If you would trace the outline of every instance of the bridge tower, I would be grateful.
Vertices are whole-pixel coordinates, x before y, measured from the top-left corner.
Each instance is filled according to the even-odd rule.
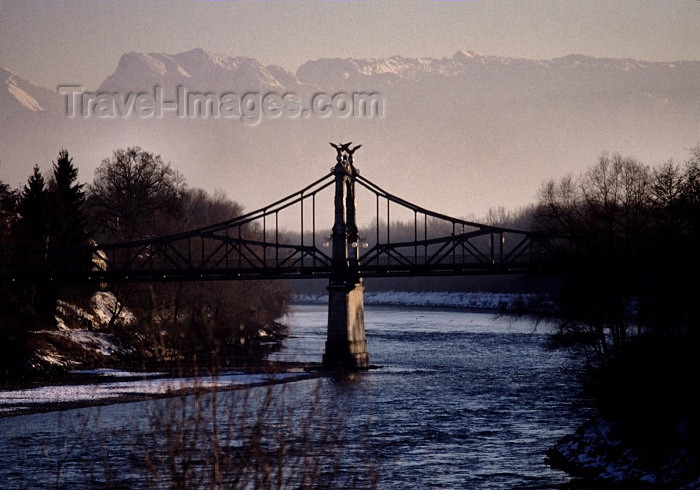
[[[356,218],[355,176],[360,173],[353,165],[353,154],[361,145],[349,149],[350,143],[342,145],[331,144],[337,151],[336,164],[332,171],[335,177],[335,216],[331,239],[332,243],[332,272],[328,287],[329,295],[328,327],[323,364],[324,368],[341,368],[360,369],[369,367],[369,358],[366,347],[364,321],[363,282],[358,273],[359,253],[360,246]]]

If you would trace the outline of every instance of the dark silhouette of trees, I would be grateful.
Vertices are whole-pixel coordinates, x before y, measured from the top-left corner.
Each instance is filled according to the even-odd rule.
[[[53,174],[49,182],[47,200],[48,229],[49,241],[52,246],[61,249],[78,247],[84,245],[89,236],[86,230],[86,218],[84,210],[85,200],[84,184],[78,183],[78,169],[73,165],[73,161],[66,149],[59,151],[59,157],[53,166]]]
[[[52,172],[48,185],[38,166],[34,166],[32,174],[20,192],[14,191],[4,184],[0,185],[0,266],[4,277],[14,277],[20,279],[12,282],[3,282],[0,286],[0,326],[2,331],[0,373],[4,376],[23,376],[31,372],[27,371],[28,361],[35,346],[32,331],[50,329],[56,326],[56,310],[58,298],[93,292],[81,286],[62,287],[50,279],[53,274],[63,268],[76,266],[76,249],[86,244],[83,185],[77,182],[78,172],[66,150],[61,150]],[[90,256],[86,253],[82,259],[89,262]]]
[[[18,192],[11,189],[9,185],[0,180],[0,271],[5,272],[10,264],[10,260],[14,249],[14,245],[12,239],[12,231],[18,219],[17,211],[19,196]]]
[[[19,205],[19,210],[21,217],[21,232],[26,244],[34,248],[45,247],[47,232],[46,207],[47,195],[47,190],[45,181],[37,164],[35,165],[32,174],[23,188],[20,196]]]
[[[659,233],[677,235],[688,227],[687,218],[684,212],[684,201],[686,193],[686,181],[687,177],[682,168],[671,160],[654,169],[651,180],[650,194],[654,223]]]
[[[55,324],[55,310],[58,293],[56,284],[51,282],[49,276],[56,271],[77,266],[81,260],[89,266],[90,256],[78,257],[76,250],[85,245],[88,237],[85,226],[83,185],[77,182],[78,171],[66,149],[61,149],[57,160],[53,165],[53,172],[47,184],[38,166],[34,167],[33,172],[19,197],[18,208],[20,218],[14,234],[16,244],[14,252],[17,267],[14,273],[32,276],[25,293],[20,295],[38,318],[28,319],[27,323],[46,328]]]
[[[44,178],[38,166],[34,166],[33,172],[20,193],[12,191],[5,185],[0,186],[0,202],[2,206],[0,237],[2,248],[1,267],[3,274],[29,276],[30,281],[18,283],[3,283],[0,292],[0,376],[18,375],[22,371],[29,351],[28,331],[53,326],[56,301],[55,289],[35,272],[45,265],[46,258],[47,218],[46,212],[47,202],[47,190]]]
[[[291,295],[287,288],[273,282],[171,283],[112,285],[112,292],[137,315],[140,332],[152,352],[146,354],[155,358],[202,363],[212,366],[217,363],[230,365],[260,358],[260,331],[266,331],[273,338],[280,328],[275,322],[286,310]],[[187,188],[183,178],[156,156],[138,147],[115,151],[111,158],[103,160],[88,191],[88,201],[91,212],[90,220],[98,231],[98,241],[129,241],[184,231],[231,219],[241,214],[242,207],[222,194],[210,195],[203,190]]]
[[[103,160],[96,171],[94,182],[89,188],[90,197],[89,202],[93,214],[93,218],[100,237],[127,241],[162,234],[180,211],[182,194],[185,188],[183,177],[176,172],[158,156],[136,147],[115,150],[112,157]]]
[[[630,158],[602,155],[596,165],[578,178],[567,176],[558,181],[549,181],[542,187],[536,218],[543,231],[561,233],[569,238],[569,248],[563,256],[563,287],[559,298],[563,312],[560,324],[561,333],[578,341],[596,362],[591,365],[593,391],[602,414],[613,420],[630,441],[639,446],[651,457],[661,457],[680,447],[700,452],[700,420],[692,396],[700,370],[695,359],[700,345],[700,309],[694,284],[700,272],[698,222],[700,207],[700,147],[696,147],[683,168],[670,161],[652,169]]]
[[[22,305],[22,298],[18,296],[17,288],[13,288],[10,284],[3,282],[0,285],[0,379],[6,378],[10,373],[16,372],[18,367],[26,357],[26,329],[20,318],[27,316],[22,314],[26,307]],[[16,246],[16,228],[18,220],[18,210],[19,192],[10,188],[6,183],[0,181],[0,274],[9,274],[15,271],[17,267],[15,254]]]
[[[697,238],[700,234],[700,143],[690,150],[691,156],[687,161],[685,166],[686,178],[682,202],[685,213],[689,222],[689,226],[693,234]]]
[[[170,233],[181,215],[182,205],[181,198],[185,188],[183,178],[162,161],[161,157],[137,147],[114,150],[111,158],[104,159],[96,170],[93,182],[88,188],[87,204],[90,211],[89,220],[98,243],[128,241]],[[145,351],[158,342],[160,327],[158,323],[160,296],[169,290],[169,286],[160,284],[125,284],[113,284],[111,288],[116,297],[120,310],[125,304],[133,309],[139,318],[140,334],[144,340],[142,347]],[[109,326],[114,326],[116,311]]]
[[[222,194],[210,195],[203,190],[187,188],[183,178],[159,157],[136,147],[116,151],[101,163],[91,186],[78,182],[78,170],[66,149],[60,150],[47,183],[37,165],[19,193],[0,181],[0,266],[4,276],[22,276],[22,281],[0,283],[0,378],[8,379],[31,375],[27,362],[37,347],[37,331],[55,328],[57,299],[82,304],[95,290],[90,286],[58,283],[49,279],[53,273],[76,266],[75,260],[91,261],[91,256],[78,257],[76,250],[91,242],[91,229],[96,230],[99,243],[134,240],[183,231],[230,219],[242,213],[242,207]],[[116,312],[128,307],[137,317],[137,322],[126,327],[115,321],[108,328],[125,342],[140,351],[133,360],[175,361],[215,368],[260,361],[270,342],[281,338],[283,327],[275,321],[287,311],[291,293],[282,282],[250,281],[242,283],[184,283],[110,284],[109,288],[117,297]]]
[[[280,327],[275,321],[286,312],[291,296],[289,289],[280,282],[268,281],[246,281],[227,283],[208,282],[179,285],[168,294],[162,295],[162,310],[169,320],[169,339],[183,353],[191,359],[195,358],[208,362],[214,361],[225,365],[242,364],[259,360],[262,352],[259,332],[264,331],[268,341],[279,338]],[[230,219],[242,213],[242,206],[220,194],[212,196],[201,190],[188,190],[183,197],[182,219],[180,225],[184,230],[200,227]]]
[[[48,269],[48,216],[47,211],[48,197],[48,190],[38,165],[35,165],[32,173],[21,193],[19,201],[19,213],[21,217],[17,229],[17,244],[15,261],[18,267],[14,272],[31,276],[31,282],[16,291],[22,313],[21,317],[28,321],[29,328],[45,328],[55,326],[56,291],[55,286],[40,272]],[[27,309],[23,304],[29,305]]]
[[[575,180],[570,174],[557,182],[552,180],[546,183],[541,190],[537,219],[543,231],[563,234],[568,237],[570,247],[564,261],[565,271],[560,301],[566,316],[561,326],[564,332],[579,334],[589,340],[599,361],[606,361],[625,344],[631,328],[637,326],[633,313],[635,306],[640,267],[644,261],[645,249],[651,229],[650,223],[651,197],[651,170],[630,157],[603,154],[596,165]]]
[[[10,186],[4,182],[0,181],[0,229],[7,230],[15,219],[17,210],[18,193],[10,188]]]

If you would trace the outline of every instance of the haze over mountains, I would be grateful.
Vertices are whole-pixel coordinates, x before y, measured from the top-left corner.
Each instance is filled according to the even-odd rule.
[[[328,141],[362,143],[355,160],[364,175],[391,192],[426,207],[455,216],[483,216],[490,207],[504,206],[511,209],[534,201],[543,180],[586,169],[604,150],[633,156],[652,166],[672,157],[680,162],[688,156],[687,149],[700,143],[700,61],[655,62],[595,58],[573,55],[547,61],[495,57],[460,51],[448,58],[324,59],[306,62],[294,74],[279,66],[265,66],[251,58],[224,56],[197,49],[180,54],[124,54],[113,73],[98,87],[83,87],[87,91],[111,94],[152,93],[157,85],[173,101],[178,88],[215,94],[298,94],[304,108],[316,93],[378,93],[384,100],[384,117],[263,117],[256,125],[230,118],[177,117],[174,111],[159,117],[67,117],[66,94],[34,85],[7,70],[0,70],[0,178],[14,187],[24,184],[35,163],[47,171],[61,148],[68,148],[80,170],[80,181],[91,181],[96,166],[116,148],[138,145],[161,156],[185,176],[190,185],[213,191],[221,190],[250,210],[295,191],[328,171],[336,156]],[[79,79],[61,84],[80,86]]]

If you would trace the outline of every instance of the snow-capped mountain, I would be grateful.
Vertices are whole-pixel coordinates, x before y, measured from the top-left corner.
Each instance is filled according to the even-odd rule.
[[[533,60],[481,55],[472,51],[459,51],[449,58],[409,58],[401,56],[379,59],[323,59],[306,62],[294,74],[276,65],[265,66],[253,58],[216,55],[201,48],[173,55],[157,53],[144,54],[132,52],[122,56],[114,73],[101,84],[96,92],[117,93],[151,90],[156,85],[173,90],[180,85],[192,90],[215,92],[224,90],[261,91],[319,90],[323,91],[407,89],[414,90],[418,87],[443,98],[472,96],[482,101],[484,94],[494,99],[508,97],[594,94],[683,91],[697,96],[700,89],[700,62],[646,62],[627,59],[600,59],[576,54],[550,60]],[[451,88],[463,90],[460,94],[441,93]]]
[[[9,113],[24,112],[53,112],[59,110],[61,106],[62,97],[55,92],[42,87],[39,87],[23,79],[9,70],[0,67],[0,111],[5,114]]]
[[[365,85],[385,87],[400,84],[423,87],[434,93],[435,85],[445,87],[464,88],[463,96],[486,93],[497,97],[529,95],[533,96],[570,95],[612,92],[621,93],[631,93],[642,91],[684,90],[697,96],[700,89],[700,62],[645,62],[627,59],[600,59],[579,55],[571,55],[550,60],[533,60],[481,55],[472,51],[458,51],[453,57],[440,59],[426,58],[415,59],[398,56],[382,59],[324,59],[307,62],[298,69],[297,76],[300,80],[317,84],[323,87],[344,88],[360,88]],[[438,94],[443,98],[451,94]]]
[[[176,54],[130,52],[123,55],[113,73],[96,89],[97,93],[122,93],[152,91],[155,85],[170,89],[185,85],[190,90],[215,92],[224,90],[263,91],[320,90],[324,91],[420,89],[442,99],[460,99],[489,92],[495,99],[510,95],[541,96],[595,94],[627,95],[645,93],[678,97],[697,104],[700,97],[700,61],[649,62],[626,59],[602,59],[579,55],[571,55],[550,60],[533,60],[481,55],[472,51],[459,51],[449,58],[411,58],[400,56],[377,59],[322,59],[306,62],[294,73],[275,65],[265,66],[253,58],[216,55],[202,49],[195,49]],[[65,96],[53,90],[35,86],[6,69],[0,67],[0,108],[23,107],[26,113],[33,112],[64,110]],[[451,87],[467,90],[458,94],[443,92]]]
[[[125,93],[152,90],[155,85],[174,93],[178,86],[184,86],[191,90],[210,92],[219,92],[223,90],[242,89],[249,91],[278,91],[296,88],[298,84],[295,76],[281,67],[273,65],[265,66],[253,58],[216,55],[202,49],[195,49],[177,54],[150,53],[146,54],[131,52],[122,56],[114,73],[101,84],[96,92],[111,93]]]
[[[66,117],[66,95],[35,86],[8,71],[0,71],[0,179],[14,186],[25,182],[35,162],[46,169],[62,147],[68,148],[80,169],[82,181],[91,181],[95,167],[115,149],[136,145],[162,155],[196,187],[224,191],[249,209],[267,204],[270,198],[299,189],[326,171],[334,156],[327,141],[353,141],[364,145],[357,159],[366,176],[391,191],[430,208],[457,216],[484,215],[489,207],[515,207],[533,202],[543,181],[588,168],[604,150],[633,156],[652,166],[672,158],[679,162],[688,156],[687,150],[700,142],[700,61],[652,62],[624,59],[601,59],[577,54],[549,60],[516,59],[462,51],[445,58],[413,58],[401,56],[372,59],[321,59],[306,62],[293,73],[279,66],[265,65],[252,58],[219,55],[196,49],[182,53],[124,53],[112,74],[94,91],[109,94],[152,93],[156,85],[172,93],[179,87],[210,94],[296,93],[306,109],[314,93],[379,93],[385,107],[383,117],[285,117],[262,119],[250,125],[239,119],[184,117],[121,118]]]

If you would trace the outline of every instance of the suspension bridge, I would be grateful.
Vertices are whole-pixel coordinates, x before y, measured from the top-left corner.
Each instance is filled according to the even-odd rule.
[[[351,143],[339,145],[331,143],[337,152],[335,163],[330,172],[302,189],[266,206],[219,223],[180,233],[122,243],[100,244],[75,251],[83,260],[46,261],[52,266],[42,272],[49,280],[94,283],[234,280],[310,278],[327,278],[329,282],[328,332],[323,363],[325,367],[366,368],[369,364],[364,331],[363,278],[396,276],[495,274],[516,274],[542,272],[551,266],[557,249],[551,237],[531,232],[472,222],[431,211],[390,193],[361,175],[354,163],[354,153],[360,146],[350,147]],[[367,191],[374,216],[361,234],[357,224],[357,193],[360,188]],[[320,218],[330,207],[333,213],[332,228]],[[397,214],[404,218],[399,224]]]

